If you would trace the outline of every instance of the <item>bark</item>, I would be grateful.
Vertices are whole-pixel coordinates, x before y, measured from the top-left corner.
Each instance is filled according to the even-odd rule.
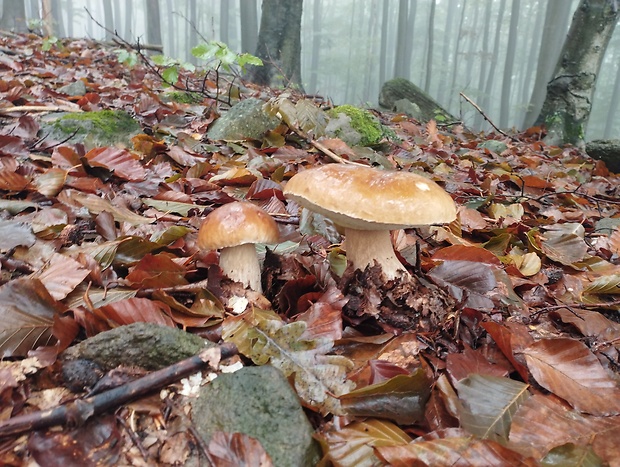
[[[285,2],[277,0],[263,0],[260,29],[258,39],[257,49],[255,55],[263,60],[263,66],[251,67],[249,75],[251,81],[257,84],[275,87],[280,86],[292,86],[302,89],[301,70],[301,38],[300,34],[303,0],[289,0]]]
[[[407,39],[407,32],[408,4],[408,0],[399,0],[399,10],[397,34],[396,47],[395,53],[394,78],[409,78],[409,70],[405,68],[407,60],[406,58],[407,54],[410,49],[406,43]]]
[[[310,72],[310,80],[309,89],[313,92],[317,91],[319,59],[321,47],[321,0],[314,0],[313,12],[312,35],[312,48]]]
[[[162,44],[160,15],[159,2],[158,0],[147,0],[146,6],[147,34],[147,40],[150,45],[158,45]]]
[[[23,0],[4,0],[2,7],[2,17],[0,20],[0,29],[8,30],[20,33],[26,32],[25,11],[25,5]]]
[[[256,0],[242,0],[240,7],[241,43],[241,52],[253,53],[256,49],[257,44],[258,26],[257,5]]]
[[[112,40],[114,27],[114,19],[113,14],[112,3],[108,1],[103,1],[104,19],[104,23],[106,31],[105,32],[105,39],[108,41]],[[151,0],[147,0],[147,17],[148,15],[148,2]]]
[[[526,128],[534,124],[536,118],[540,113],[546,94],[546,85],[550,80],[553,75],[553,70],[558,60],[568,27],[570,8],[570,3],[563,0],[549,0],[545,17],[535,78],[531,97],[527,112],[524,118],[523,126]]]
[[[383,0],[382,5],[382,21],[381,30],[380,53],[380,59],[379,82],[381,85],[385,82],[387,73],[386,74],[387,66],[387,48],[388,36],[389,14],[389,2]]]
[[[510,111],[510,107],[514,65],[516,49],[516,43],[518,31],[518,24],[520,4],[520,0],[512,0],[512,4],[510,24],[509,34],[505,64],[502,84],[501,103],[499,126],[505,129],[508,125]]]
[[[220,0],[220,39],[224,44],[229,44],[229,20],[230,0]]]
[[[432,0],[431,4],[429,17],[428,38],[426,76],[424,89],[426,93],[430,93],[430,88],[432,72],[432,59],[433,55],[434,33],[434,26],[436,5],[436,1]]]
[[[407,100],[417,106],[415,118],[421,121],[430,121],[431,119],[447,121],[456,121],[457,119],[444,109],[431,97],[411,82],[402,78],[396,78],[386,82],[382,87],[379,97],[379,105],[390,110],[397,110],[401,100]]]
[[[545,141],[549,144],[556,145],[565,143],[583,146],[585,133],[590,114],[596,82],[602,61],[620,14],[620,10],[615,7],[615,2],[611,0],[581,0],[573,20],[552,79],[547,85],[547,95],[540,114],[537,120],[537,124],[545,124],[548,132]]]
[[[123,38],[128,41],[133,41],[132,23],[133,21],[133,0],[127,0],[123,3],[125,3],[125,10],[124,27]],[[172,25],[172,16],[169,22]]]
[[[451,35],[447,33],[442,34],[443,43],[441,56],[446,67],[450,62],[450,51]],[[443,72],[439,80],[439,89],[437,93],[439,103],[446,101],[445,97],[448,80],[448,73]],[[455,11],[457,10],[457,5],[448,9],[445,26],[445,31],[452,31],[455,15]],[[455,61],[455,54],[451,59]]]
[[[495,83],[494,79],[496,75],[496,71],[499,53],[499,42],[504,13],[505,12],[506,0],[501,0],[498,13],[497,26],[495,33],[494,45],[487,78],[482,101],[482,110],[489,109],[490,105],[490,97],[492,94],[493,86]]]

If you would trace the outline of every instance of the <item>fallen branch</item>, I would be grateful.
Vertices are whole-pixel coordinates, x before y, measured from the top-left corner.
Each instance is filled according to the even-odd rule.
[[[0,423],[0,438],[15,435],[23,432],[68,424],[80,425],[93,416],[97,415],[154,392],[187,376],[209,367],[216,368],[221,359],[225,359],[237,354],[237,348],[231,344],[223,344],[215,348],[205,349],[198,354],[126,384],[93,396],[83,399],[79,399],[53,409],[35,412],[15,417]]]

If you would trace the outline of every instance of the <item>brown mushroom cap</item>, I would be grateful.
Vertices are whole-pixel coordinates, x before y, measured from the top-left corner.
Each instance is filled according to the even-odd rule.
[[[249,202],[233,202],[222,206],[211,212],[205,219],[199,230],[198,239],[198,246],[205,250],[212,250],[237,246],[252,243],[265,243],[270,244],[277,243],[279,238],[279,231],[276,223],[270,215],[260,208]]]
[[[330,218],[337,224],[347,228],[363,230],[391,230],[426,225],[449,223],[456,218],[456,206],[450,195],[432,181],[422,176],[408,172],[383,170],[342,164],[329,164],[316,168],[308,169],[293,176],[286,185],[284,191],[285,196],[298,202],[301,206]]]

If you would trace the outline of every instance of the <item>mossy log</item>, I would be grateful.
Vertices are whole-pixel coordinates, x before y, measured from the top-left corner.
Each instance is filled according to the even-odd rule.
[[[382,107],[392,111],[404,112],[417,119],[424,122],[434,119],[439,122],[457,121],[458,119],[452,115],[440,105],[431,97],[413,83],[403,78],[395,78],[384,83],[379,96],[379,105]],[[403,98],[418,107],[415,111],[403,106]]]

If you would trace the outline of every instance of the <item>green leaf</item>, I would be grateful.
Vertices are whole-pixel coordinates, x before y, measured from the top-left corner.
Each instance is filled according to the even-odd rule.
[[[221,44],[216,41],[210,41],[206,43],[201,43],[191,49],[192,55],[197,58],[203,60],[209,60],[215,57],[216,53],[221,48]]]
[[[161,74],[164,81],[169,84],[174,84],[178,81],[179,71],[177,66],[171,66],[164,69]]]
[[[238,62],[239,66],[243,69],[245,65],[249,65],[262,66],[263,64],[262,60],[259,58],[255,56],[248,53],[243,53],[238,56]]]
[[[166,213],[170,212],[179,214],[183,216],[187,216],[190,210],[194,209],[198,209],[200,210],[204,209],[204,206],[188,203],[169,201],[157,200],[146,198],[141,201],[148,206],[152,207],[158,210]]]
[[[171,66],[177,64],[177,61],[169,57],[162,55],[155,55],[151,57],[151,59],[155,65],[162,66]]]

